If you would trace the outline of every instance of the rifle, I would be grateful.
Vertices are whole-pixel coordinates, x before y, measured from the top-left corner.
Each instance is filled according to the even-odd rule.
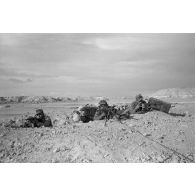
[[[26,121],[30,123],[31,124],[32,124],[33,128],[35,125],[36,127],[37,119],[34,117],[31,116],[27,118]],[[27,125],[28,127],[29,125],[29,124]],[[30,125],[30,126],[31,126],[31,125]]]
[[[26,120],[32,123],[34,123],[36,121],[35,117],[30,116],[30,118],[29,116]]]

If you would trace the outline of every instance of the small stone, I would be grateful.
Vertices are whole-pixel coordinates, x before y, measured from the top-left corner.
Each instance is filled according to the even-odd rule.
[[[164,135],[158,138],[160,139],[161,140],[162,140],[166,137]]]
[[[11,148],[14,148],[15,144],[15,141],[12,141],[10,145]]]
[[[105,154],[104,157],[105,158],[111,155],[109,154]]]
[[[160,156],[159,156],[156,158],[158,162],[163,162],[164,159]]]
[[[179,161],[178,157],[177,156],[173,156],[172,161],[171,159],[171,163],[178,163]]]
[[[146,155],[144,159],[144,160],[149,161],[153,158],[149,155]]]
[[[85,163],[89,163],[91,161],[88,159],[82,159],[81,162]]]
[[[0,154],[0,158],[3,158],[5,155],[5,153],[1,152]]]
[[[60,161],[56,159],[52,159],[51,162],[54,163],[58,163]]]
[[[60,148],[55,148],[53,151],[53,153],[55,153],[60,152]]]
[[[131,127],[135,126],[132,124],[127,125],[130,127]]]
[[[51,147],[46,147],[45,149],[46,151],[50,151],[51,149]]]
[[[148,133],[144,133],[144,136],[148,137],[152,135],[153,134]]]

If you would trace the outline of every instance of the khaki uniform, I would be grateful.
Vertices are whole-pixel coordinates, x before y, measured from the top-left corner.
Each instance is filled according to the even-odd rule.
[[[95,112],[94,120],[101,120],[106,119],[107,115],[108,117],[109,107],[107,106],[99,106],[97,109],[96,114]]]
[[[96,112],[97,108],[98,107],[93,106],[89,106],[88,105],[84,106],[84,107],[80,109],[80,120],[85,123],[90,122],[88,121],[92,121],[94,120],[94,116]]]
[[[52,127],[52,125],[51,118],[49,116],[45,115],[42,109],[38,109],[37,111],[36,109],[36,113],[34,117],[29,117],[25,120],[24,125],[24,127],[44,127],[42,126],[47,127]]]
[[[147,104],[145,100],[144,102],[142,95],[140,94],[136,96],[136,100],[135,101],[131,103],[131,105],[122,112],[121,115],[122,116],[130,117],[130,114],[142,114],[148,112],[150,110],[148,104]]]

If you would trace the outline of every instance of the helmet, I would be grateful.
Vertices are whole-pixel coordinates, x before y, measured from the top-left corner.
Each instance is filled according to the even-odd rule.
[[[40,114],[43,115],[44,113],[42,109],[37,109],[36,112],[36,114]]]
[[[141,94],[137,94],[139,95],[136,95],[136,101],[138,101],[144,98],[143,97]]]
[[[44,119],[45,116],[44,113],[42,109],[37,109],[36,111],[35,118],[37,118],[38,120],[42,119],[40,120]]]
[[[100,100],[99,105],[100,106],[108,106],[108,104],[106,100]]]

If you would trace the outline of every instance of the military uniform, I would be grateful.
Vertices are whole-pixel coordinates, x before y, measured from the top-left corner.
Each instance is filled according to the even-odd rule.
[[[99,105],[95,114],[94,119],[95,120],[102,120],[107,118],[109,113],[109,108],[108,104],[105,100],[101,100],[99,103]]]
[[[38,127],[38,128],[43,126],[46,127],[52,127],[52,123],[50,117],[44,114],[44,113],[42,109],[38,109],[37,108],[36,113],[34,117],[29,117],[25,120],[24,125],[24,127]]]
[[[133,102],[132,102],[130,106],[124,110],[121,114],[121,116],[129,116],[130,118],[130,114],[142,114],[147,112],[148,110],[149,112],[149,108],[148,105],[144,99],[143,101],[143,96],[141,94],[137,94],[139,95],[136,95],[136,100]]]
[[[139,114],[146,112],[147,111],[146,107],[147,109],[147,103],[143,100],[136,101],[138,100],[134,101],[131,105],[131,111],[129,111],[133,114],[134,113],[141,113]]]
[[[90,122],[88,121],[92,121],[94,120],[94,116],[97,110],[97,107],[93,106],[85,105],[87,106],[82,107],[80,110],[80,120],[85,123]]]

